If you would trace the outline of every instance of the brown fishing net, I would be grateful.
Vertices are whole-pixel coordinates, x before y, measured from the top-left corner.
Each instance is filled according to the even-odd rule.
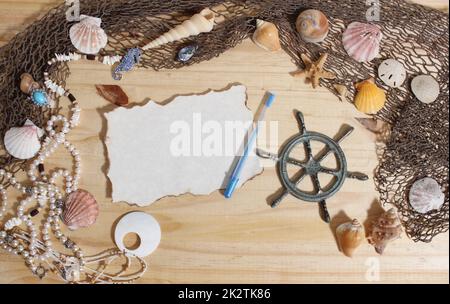
[[[407,69],[409,78],[403,88],[397,89],[384,88],[388,93],[388,105],[376,116],[392,124],[392,131],[380,160],[380,165],[376,173],[376,181],[383,203],[394,204],[399,210],[408,235],[416,241],[430,241],[437,234],[448,230],[449,218],[448,171],[449,167],[448,138],[448,57],[449,45],[448,16],[444,13],[400,0],[379,1],[380,21],[376,23],[382,27],[383,35],[381,58],[394,58],[402,62]],[[154,70],[181,68],[186,65],[175,60],[176,53],[182,45],[193,41],[200,46],[198,53],[188,64],[195,64],[215,57],[238,44],[255,30],[255,18],[273,22],[279,27],[283,48],[299,67],[304,67],[299,54],[306,53],[316,60],[323,51],[330,55],[325,68],[338,75],[335,81],[322,81],[322,85],[336,94],[333,84],[345,84],[350,91],[349,102],[354,96],[354,83],[375,76],[380,60],[365,64],[357,63],[348,56],[342,46],[341,40],[342,32],[349,23],[355,21],[366,22],[366,13],[370,8],[363,0],[307,0],[263,1],[259,0],[237,1],[196,0],[192,1],[174,0],[81,0],[81,13],[102,18],[102,26],[110,37],[108,46],[101,55],[124,54],[129,47],[144,45],[205,7],[211,8],[219,15],[218,24],[213,31],[170,44],[145,52],[140,65]],[[26,101],[26,97],[19,89],[20,74],[24,72],[30,72],[37,81],[42,81],[47,62],[56,53],[67,53],[75,50],[70,42],[68,31],[73,22],[66,21],[66,6],[62,4],[18,35],[0,50],[0,138],[9,127],[22,125],[27,118],[41,126],[50,115],[50,110],[43,111]],[[410,207],[407,197],[409,188],[414,180],[424,176],[434,177],[445,191],[445,205],[439,210],[423,215],[417,213]],[[320,9],[329,17],[332,27],[327,40],[321,45],[308,44],[302,41],[295,30],[295,21],[299,12],[308,8]],[[412,95],[409,86],[411,79],[418,74],[432,74],[441,85],[441,95],[437,101],[429,105],[422,104]],[[14,171],[24,167],[25,163],[13,159],[2,150],[0,154],[0,166]],[[54,78],[63,84],[69,74],[68,65],[62,64],[50,71]]]

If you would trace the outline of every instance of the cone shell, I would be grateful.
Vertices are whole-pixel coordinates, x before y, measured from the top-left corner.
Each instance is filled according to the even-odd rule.
[[[397,213],[394,208],[384,213],[377,219],[373,223],[371,234],[369,238],[369,242],[374,246],[377,253],[382,254],[388,244],[400,238],[402,231],[400,219],[398,218]]]
[[[34,81],[33,77],[29,73],[25,73],[20,76],[21,79],[20,86],[21,91],[26,94],[30,94],[34,89],[38,89],[39,88],[39,84],[38,83]]]
[[[386,93],[375,84],[373,78],[359,83],[356,86],[357,92],[354,103],[357,109],[361,112],[367,114],[375,114],[383,108],[385,104],[386,100]]]
[[[310,9],[301,13],[298,17],[296,21],[296,28],[299,33],[304,41],[312,43],[319,43],[324,41],[327,36],[329,32],[329,22],[326,15],[318,10]]]
[[[355,250],[360,246],[362,242],[365,238],[364,229],[362,225],[360,224],[358,220],[354,219],[353,221],[342,224],[338,226],[336,232],[336,236],[338,240],[341,251],[348,257],[352,257]]]
[[[411,84],[411,88],[415,96],[422,102],[428,104],[434,102],[439,96],[440,92],[440,88],[439,84],[432,76],[426,75],[419,75],[412,80]]]
[[[427,177],[422,179],[417,180],[412,186],[409,193],[409,203],[416,211],[420,213],[425,214],[433,210],[437,210],[441,208],[445,201],[445,196],[440,187],[438,183],[432,178]]]
[[[76,49],[83,53],[88,54],[96,54],[103,48],[107,45],[108,38],[105,32],[101,27],[101,20],[102,19],[88,16],[82,15],[80,17],[80,22],[74,25],[70,29],[70,38],[72,43]]]
[[[29,159],[33,157],[37,154],[41,147],[40,139],[44,133],[41,129],[34,125],[33,121],[27,120],[23,127],[16,127],[12,128],[6,132],[4,139],[4,144],[7,151],[10,155],[18,159],[24,160]]]
[[[261,20],[257,20],[257,28],[253,35],[253,39],[254,43],[263,49],[270,52],[276,52],[281,50],[281,46],[279,36],[279,32],[276,26],[272,23]]]
[[[213,30],[214,24],[215,16],[214,12],[207,8],[206,8],[199,13],[192,16],[192,17],[151,42],[141,49],[146,50],[160,46],[171,42],[178,41],[185,38],[203,33],[209,32]]]
[[[80,228],[88,227],[94,224],[99,214],[99,207],[97,202],[93,196],[88,192],[84,190],[78,190],[73,192],[68,196],[66,201],[64,210],[62,214],[62,220],[66,226],[67,225],[70,230],[76,230]]]
[[[381,31],[379,27],[375,25],[363,23],[355,22],[351,23],[343,34],[343,44],[346,51],[352,58],[359,62],[370,62],[379,55],[380,51],[380,43],[383,36]]]

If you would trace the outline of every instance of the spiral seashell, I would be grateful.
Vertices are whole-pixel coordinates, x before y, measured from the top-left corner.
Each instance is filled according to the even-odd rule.
[[[281,50],[281,46],[279,36],[279,32],[276,26],[272,23],[257,19],[257,28],[253,35],[253,41],[256,45],[265,50],[271,52],[276,52]]]
[[[343,44],[346,51],[352,58],[359,62],[370,62],[379,55],[380,51],[380,43],[383,36],[381,31],[379,27],[375,25],[357,22],[352,22],[347,28],[343,34]]]
[[[402,63],[396,60],[392,59],[387,59],[380,64],[378,71],[378,76],[387,86],[395,88],[401,87],[406,78],[406,71]]]
[[[35,156],[41,147],[40,139],[44,133],[41,129],[34,125],[33,121],[27,120],[23,127],[16,127],[12,128],[6,132],[4,139],[4,144],[7,151],[10,155],[18,159],[26,160],[31,158]]]
[[[22,224],[22,220],[20,218],[16,217],[14,217],[6,222],[4,226],[4,229],[7,231],[11,230],[15,227],[20,226]]]
[[[385,104],[386,100],[386,96],[385,92],[376,85],[374,79],[370,79],[357,84],[356,83],[357,94],[355,98],[355,107],[361,112],[367,114],[375,114],[383,108]]]
[[[192,36],[212,31],[214,26],[215,15],[214,12],[207,8],[205,8],[199,13],[194,15],[190,18],[153,41],[146,45],[142,48],[144,51],[153,48],[172,42],[176,41]]]
[[[439,96],[440,92],[440,88],[439,84],[432,76],[428,75],[419,75],[414,78],[411,83],[411,88],[414,94],[418,100],[425,104],[429,104],[435,101]]]
[[[374,246],[377,253],[382,254],[388,244],[400,238],[402,232],[401,223],[396,211],[393,208],[382,214],[378,219],[376,219],[373,223],[371,234],[369,238],[369,242]]]
[[[326,15],[318,10],[310,9],[306,10],[299,15],[296,21],[296,29],[300,34],[302,39],[306,42],[314,43],[318,43],[323,42],[326,38],[329,32],[329,22]]]
[[[67,225],[70,230],[76,230],[80,228],[88,227],[94,224],[99,214],[99,208],[98,204],[93,195],[88,192],[84,190],[78,190],[71,193],[67,198],[65,203],[65,207],[61,217],[65,225]]]
[[[74,25],[70,29],[70,38],[72,43],[76,49],[83,53],[88,54],[96,54],[103,48],[107,45],[108,38],[105,32],[101,27],[101,19],[84,15],[80,15],[80,22]]]
[[[336,234],[339,244],[341,250],[346,256],[351,257],[356,249],[360,246],[362,242],[365,238],[364,229],[363,227],[357,219],[354,219],[353,221],[342,224],[336,228]]]
[[[438,183],[432,178],[426,177],[427,178],[420,179],[414,182],[409,192],[409,203],[416,211],[420,213],[425,214],[433,210],[437,210],[441,208],[445,201],[445,196],[440,187]]]

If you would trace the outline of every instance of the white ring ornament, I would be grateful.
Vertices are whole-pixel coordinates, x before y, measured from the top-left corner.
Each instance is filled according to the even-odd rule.
[[[127,254],[143,258],[149,255],[157,249],[161,240],[161,229],[159,224],[153,216],[143,212],[131,212],[121,218],[116,227],[114,236],[116,245],[119,249]],[[133,250],[126,248],[124,241],[125,236],[130,233],[134,233],[138,235],[140,239],[140,244],[137,249]]]

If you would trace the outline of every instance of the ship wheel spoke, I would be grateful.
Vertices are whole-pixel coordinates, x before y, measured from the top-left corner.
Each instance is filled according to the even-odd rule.
[[[289,157],[287,160],[287,163],[303,168],[305,168],[306,164],[303,162],[294,158]]]
[[[324,190],[321,187],[319,179],[317,175],[318,174],[313,174],[311,175],[310,175],[313,185],[315,189],[316,190],[314,190],[316,194],[318,194],[322,191]]]
[[[340,171],[340,170],[325,168],[326,167],[321,167],[320,172],[323,173],[335,176],[338,176]]]

